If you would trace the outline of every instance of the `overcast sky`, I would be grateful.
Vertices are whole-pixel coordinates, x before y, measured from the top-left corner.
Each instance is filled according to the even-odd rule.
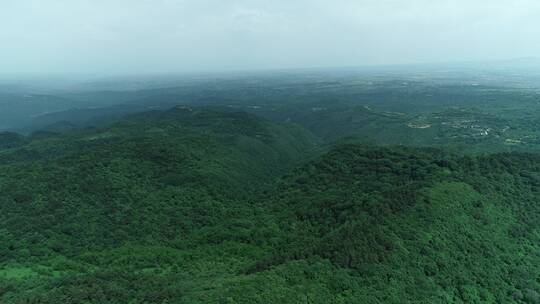
[[[121,74],[316,67],[442,62],[502,59],[538,56],[540,52],[540,1],[534,0],[0,0],[0,73],[88,73]]]

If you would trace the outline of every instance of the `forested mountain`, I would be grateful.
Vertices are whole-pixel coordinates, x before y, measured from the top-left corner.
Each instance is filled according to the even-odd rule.
[[[168,109],[175,106],[216,108],[228,112],[247,112],[275,123],[293,123],[303,127],[327,143],[333,143],[347,137],[358,143],[436,147],[455,152],[476,154],[514,151],[531,152],[540,150],[539,116],[540,108],[537,78],[527,75],[489,71],[484,73],[412,70],[411,71],[351,70],[304,71],[223,75],[204,78],[167,78],[161,81],[149,78],[136,81],[93,83],[68,88],[36,92],[30,89],[0,91],[0,130],[30,134],[45,130],[57,133],[72,129],[104,128],[131,114]]]
[[[419,74],[394,76],[340,72],[305,72],[175,81],[150,85],[112,84],[91,89],[25,93],[24,88],[4,94],[5,123],[20,122],[20,128],[12,125],[0,134],[0,292],[0,304],[35,303],[379,303],[540,303],[538,240],[540,173],[539,93],[534,89],[504,85],[491,73],[481,85],[461,74],[428,79]]]
[[[134,267],[131,277],[137,277],[149,267],[173,267],[172,263],[162,266],[158,260],[145,254],[170,255],[212,254],[197,246],[232,246],[231,250],[243,250],[235,245],[221,244],[223,235],[239,241],[254,234],[265,234],[265,227],[259,224],[264,216],[254,204],[257,190],[298,162],[303,155],[316,148],[316,142],[311,134],[293,125],[276,125],[240,112],[232,113],[176,108],[165,112],[155,112],[127,118],[106,129],[78,131],[64,135],[52,134],[35,139],[20,147],[7,147],[0,151],[1,167],[0,231],[2,244],[1,253],[2,264],[0,290],[3,303],[41,302],[54,303],[80,303],[89,300],[104,303],[110,298],[115,303],[126,303],[136,293],[152,298],[145,284],[159,277],[149,272],[140,283],[139,290],[133,289],[125,278],[116,283],[124,286],[118,288],[99,286],[124,295],[116,297],[105,290],[97,291],[90,286],[104,279],[101,275],[120,275],[107,266],[111,261],[101,260],[114,257],[113,252],[137,252],[152,265]],[[128,262],[133,256],[123,256],[122,260],[136,266],[137,261]],[[78,286],[80,280],[88,280],[88,286]],[[161,287],[153,292],[162,293]]]
[[[538,36],[540,1],[314,0],[134,0],[0,0],[0,271],[0,304],[540,304],[540,65]]]
[[[294,171],[278,184],[272,206],[280,221],[284,237],[271,254],[249,270],[259,276],[303,262],[307,274],[314,267],[329,266],[325,275],[317,276],[320,286],[313,285],[305,294],[314,303],[478,303],[535,303],[539,302],[537,274],[539,214],[539,156],[529,154],[503,154],[479,157],[457,157],[438,150],[399,148],[374,148],[352,145],[338,146],[318,160]],[[290,303],[299,303],[302,299],[298,296]],[[305,276],[298,285],[304,288]]]
[[[17,147],[25,144],[26,143],[26,139],[21,135],[16,133],[10,132],[0,132],[0,149],[4,149]]]
[[[406,303],[539,303],[539,233],[540,225],[540,158],[536,154],[512,153],[473,156],[457,155],[440,149],[346,144],[326,145],[299,125],[274,123],[240,111],[185,106],[127,116],[107,127],[40,132],[26,137],[4,133],[0,150],[0,247],[0,302],[7,303]]]

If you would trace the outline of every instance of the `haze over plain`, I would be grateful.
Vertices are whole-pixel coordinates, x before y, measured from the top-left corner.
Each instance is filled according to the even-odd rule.
[[[293,68],[353,66],[494,60],[535,56],[540,51],[537,30],[540,26],[540,2],[528,0],[467,1],[463,0],[415,1],[338,0],[334,1],[310,0],[277,1],[243,0],[220,1],[216,0],[112,0],[108,1],[78,0],[4,0],[0,5],[0,38],[3,42],[0,52],[1,75],[50,74],[92,74],[96,75],[278,69]]]

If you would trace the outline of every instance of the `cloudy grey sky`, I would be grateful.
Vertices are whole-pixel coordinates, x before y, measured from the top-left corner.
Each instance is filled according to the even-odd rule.
[[[0,73],[92,73],[119,74],[315,67],[416,63],[503,59],[536,56],[540,51],[540,1],[534,0],[0,0]]]

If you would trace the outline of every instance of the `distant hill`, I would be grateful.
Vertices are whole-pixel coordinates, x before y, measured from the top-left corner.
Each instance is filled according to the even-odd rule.
[[[73,106],[72,101],[58,96],[49,95],[11,94],[0,93],[0,130],[13,129],[22,127],[29,123],[33,117],[44,114],[65,109]]]
[[[23,145],[27,142],[25,138],[21,135],[16,133],[8,132],[0,132],[0,149],[15,148]]]

